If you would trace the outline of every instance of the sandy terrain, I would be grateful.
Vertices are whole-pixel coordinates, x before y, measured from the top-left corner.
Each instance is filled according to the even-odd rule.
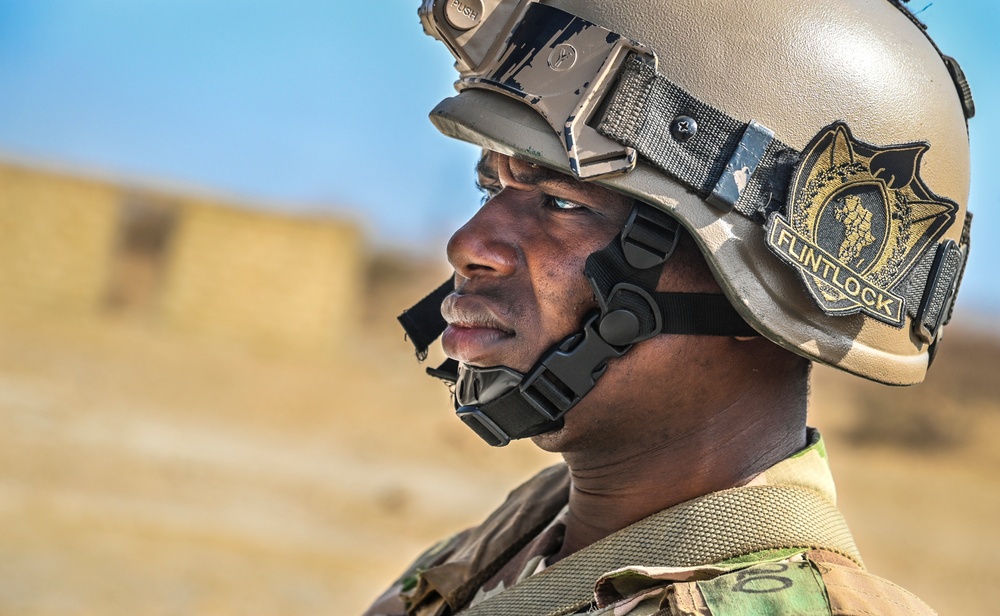
[[[290,354],[170,334],[137,321],[71,322],[36,319],[0,323],[0,615],[356,614],[426,543],[485,516],[515,484],[554,459],[521,442],[501,451],[488,448],[450,414],[447,389],[422,374],[390,316],[425,289],[415,277],[383,272],[380,280],[406,283],[400,292],[374,287],[367,319],[354,335],[352,355]],[[941,351],[942,378],[900,400],[893,389],[856,387],[854,378],[817,370],[814,419],[827,436],[842,503],[870,569],[914,590],[943,613],[989,613],[1000,600],[991,548],[999,545],[1000,476],[997,472],[1000,398],[993,376],[1000,361],[999,343],[954,332]]]

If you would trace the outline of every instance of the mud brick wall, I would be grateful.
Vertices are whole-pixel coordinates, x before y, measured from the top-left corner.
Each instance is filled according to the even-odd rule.
[[[91,314],[99,310],[108,280],[110,258],[116,233],[119,195],[115,187],[100,182],[0,164],[0,314]]]
[[[149,190],[0,162],[0,315],[28,315],[43,318],[137,318],[153,326],[288,348],[337,350],[360,318],[362,256],[362,235],[356,226],[330,217],[285,215],[183,194]]]
[[[326,219],[287,217],[235,208],[215,202],[191,200],[181,206],[170,248],[169,264],[160,303],[164,318],[174,327],[228,337],[244,338],[263,343],[318,348],[337,346],[357,321],[360,289],[360,234],[353,226]]]

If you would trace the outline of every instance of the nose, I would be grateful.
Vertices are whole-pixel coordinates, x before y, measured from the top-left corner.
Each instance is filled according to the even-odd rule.
[[[516,227],[512,210],[506,206],[504,196],[502,192],[481,207],[479,211],[463,226],[452,235],[447,246],[447,253],[449,261],[457,273],[464,278],[471,279],[478,276],[509,276],[515,271],[519,254],[515,241],[509,236]]]

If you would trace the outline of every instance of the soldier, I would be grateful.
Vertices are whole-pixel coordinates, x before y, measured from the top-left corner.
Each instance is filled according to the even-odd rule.
[[[884,384],[905,385],[922,381],[951,310],[969,248],[967,120],[975,110],[959,64],[939,51],[917,20],[895,0],[800,1],[664,0],[424,0],[420,13],[426,31],[446,44],[456,58],[458,95],[437,105],[430,118],[442,132],[484,148],[477,172],[485,204],[447,245],[455,276],[400,318],[421,354],[439,334],[449,361],[429,373],[454,382],[458,417],[492,446],[525,437],[566,460],[520,486],[486,521],[428,550],[369,610],[369,614],[909,614],[933,613],[918,597],[867,572],[835,503],[822,438],[806,425],[809,372],[813,360]]]

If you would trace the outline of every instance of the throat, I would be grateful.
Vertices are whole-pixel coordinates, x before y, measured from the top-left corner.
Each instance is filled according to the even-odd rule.
[[[801,431],[795,430],[791,433],[774,432],[751,439],[740,434],[732,435],[727,439],[707,439],[691,438],[673,442],[668,447],[618,459],[596,466],[567,453],[563,455],[570,469],[571,485],[563,546],[554,560],[560,559],[623,528],[658,512],[703,495],[743,485],[767,469],[804,447],[806,440],[804,425]]]

